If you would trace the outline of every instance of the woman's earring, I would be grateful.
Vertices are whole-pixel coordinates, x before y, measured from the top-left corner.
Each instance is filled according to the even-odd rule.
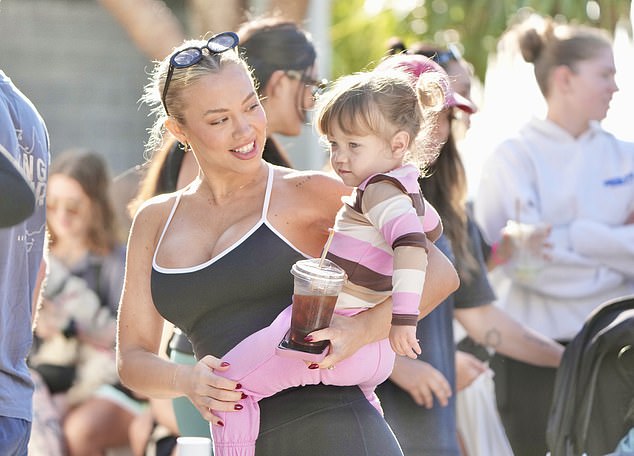
[[[185,143],[185,147],[184,152],[187,153],[192,151],[191,147],[189,143]]]

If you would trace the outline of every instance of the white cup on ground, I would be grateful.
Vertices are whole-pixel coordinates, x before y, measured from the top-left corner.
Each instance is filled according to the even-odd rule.
[[[212,442],[210,438],[204,437],[177,437],[177,456],[210,456],[212,451]]]

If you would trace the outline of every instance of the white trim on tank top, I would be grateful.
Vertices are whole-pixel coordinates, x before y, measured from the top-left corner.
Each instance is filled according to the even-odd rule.
[[[157,254],[168,227],[170,224],[183,193],[184,189],[177,192],[176,198],[168,218],[156,246],[152,261],[153,268],[159,272],[169,274],[173,274],[193,272],[203,269],[224,257],[240,245],[264,224],[277,236],[290,247],[306,258],[310,257],[297,248],[276,229],[272,226],[267,217],[272,190],[272,186],[274,178],[274,168],[268,163],[266,163],[268,170],[267,182],[264,201],[260,218],[253,227],[244,234],[241,238],[221,252],[209,260],[194,266],[178,268],[167,268],[158,265],[156,261]]]

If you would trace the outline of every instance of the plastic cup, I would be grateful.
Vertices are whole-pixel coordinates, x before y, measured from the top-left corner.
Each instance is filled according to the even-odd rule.
[[[331,321],[338,295],[341,290],[345,280],[345,271],[331,261],[324,258],[320,268],[321,259],[317,259],[300,260],[293,265],[291,272],[294,277],[294,290],[292,308],[291,325],[287,344],[287,348],[308,353],[322,353],[328,345],[328,341],[310,342],[305,341],[305,337],[311,332],[328,327]]]
[[[518,281],[528,282],[533,280],[539,273],[545,263],[543,251],[543,244],[548,234],[547,228],[540,224],[523,224],[509,219],[504,230],[513,240],[514,248],[514,252],[511,259],[515,276]]]
[[[210,456],[212,452],[212,443],[210,438],[202,437],[177,437],[177,456]]]

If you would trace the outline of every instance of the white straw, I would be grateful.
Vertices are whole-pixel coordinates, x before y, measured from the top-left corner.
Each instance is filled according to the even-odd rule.
[[[328,250],[333,238],[334,232],[333,228],[329,228],[329,236],[325,245],[323,249],[319,264],[319,268],[322,268],[327,254]]]

